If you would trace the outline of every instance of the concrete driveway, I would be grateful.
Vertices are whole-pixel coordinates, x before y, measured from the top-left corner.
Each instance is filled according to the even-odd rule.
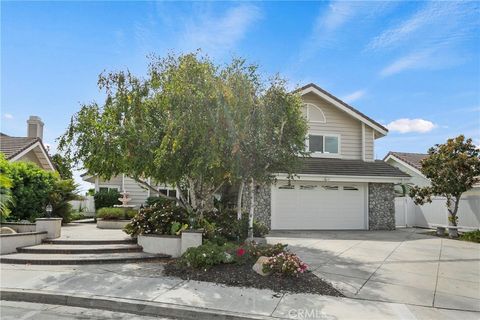
[[[440,238],[423,234],[426,230],[416,229],[401,229],[394,231],[332,231],[272,232],[266,240],[270,243],[279,242],[289,244],[290,250],[298,254],[316,275],[328,281],[348,297],[361,299],[404,303],[414,305],[474,311],[480,311],[480,245],[475,243]]]

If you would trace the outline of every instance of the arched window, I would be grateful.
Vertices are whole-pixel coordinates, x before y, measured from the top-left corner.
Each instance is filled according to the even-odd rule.
[[[309,122],[326,123],[326,119],[324,114],[322,110],[317,106],[314,104],[310,103],[306,103],[305,105],[304,103],[303,113],[306,118]]]

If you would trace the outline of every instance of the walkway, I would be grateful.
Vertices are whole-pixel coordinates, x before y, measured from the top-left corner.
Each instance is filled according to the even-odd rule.
[[[11,297],[29,301],[33,297],[44,299],[50,295],[55,304],[62,304],[86,307],[82,303],[94,308],[104,308],[119,312],[130,312],[151,315],[177,317],[186,313],[192,318],[192,312],[196,312],[194,317],[198,319],[210,319],[215,316],[227,315],[231,319],[244,319],[253,317],[302,319],[298,314],[311,315],[307,319],[456,319],[479,319],[479,313],[383,302],[305,294],[280,294],[267,290],[230,287],[195,281],[187,281],[176,278],[162,276],[162,264],[154,263],[137,264],[92,265],[72,266],[1,265],[1,286],[2,300]]]

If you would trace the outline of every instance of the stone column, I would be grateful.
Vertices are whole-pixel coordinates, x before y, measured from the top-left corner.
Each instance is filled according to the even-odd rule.
[[[36,221],[36,231],[39,232],[43,231],[47,231],[47,239],[51,239],[58,238],[61,236],[61,228],[62,218],[37,218]]]
[[[394,183],[368,183],[368,208],[369,230],[395,230],[395,202]]]

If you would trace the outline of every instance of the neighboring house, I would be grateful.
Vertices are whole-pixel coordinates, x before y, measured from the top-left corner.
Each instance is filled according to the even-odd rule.
[[[95,176],[85,174],[81,176],[83,180],[94,184],[96,192],[112,189],[118,190],[120,192],[125,191],[128,193],[128,197],[131,199],[127,204],[134,205],[138,208],[145,203],[148,197],[157,195],[139,184],[133,179],[127,176],[122,175],[114,177],[109,180],[105,180]],[[163,193],[170,196],[174,197],[178,196],[175,188],[166,186],[157,186],[157,189]]]
[[[307,149],[313,152],[311,158],[304,159],[303,169],[298,173],[299,177],[290,183],[285,174],[278,174],[276,185],[268,186],[257,186],[255,217],[273,229],[314,230],[331,229],[355,229],[364,230],[395,229],[394,194],[394,184],[405,183],[411,176],[384,162],[374,159],[374,142],[387,134],[388,130],[383,126],[314,84],[309,84],[298,90],[305,103],[303,112],[308,121],[309,129],[307,139]],[[121,176],[105,181],[92,176],[84,175],[83,180],[95,183],[96,191],[109,188],[123,190],[122,184],[132,199],[131,203],[140,206],[151,193],[143,188],[130,178]],[[247,190],[243,204],[249,204],[249,195]],[[171,194],[176,194],[174,189],[162,188]]]
[[[423,187],[430,185],[430,181],[427,177],[422,174],[421,169],[421,161],[427,157],[428,157],[428,154],[399,152],[390,151],[384,158],[384,161],[389,164],[400,169],[402,171],[408,174],[412,177],[408,184]],[[480,195],[480,183],[475,185],[472,189],[465,193],[464,195],[474,195],[472,194]]]
[[[303,167],[294,181],[289,181],[286,174],[277,174],[277,183],[270,186],[257,186],[255,215],[257,219],[262,221],[273,230],[343,230],[347,229],[370,230],[390,230],[395,228],[394,184],[406,183],[411,176],[382,161],[374,159],[374,148],[375,140],[384,137],[388,131],[385,127],[314,84],[308,84],[298,90],[305,104],[303,111],[309,125],[306,147],[312,153],[310,158],[303,159]],[[244,204],[249,204],[249,195],[247,191]]]
[[[32,162],[39,166],[41,168],[48,171],[54,171],[56,170],[42,141],[43,137],[43,130],[44,124],[39,117],[31,115],[27,122],[27,137],[15,137],[9,136],[3,133],[0,133],[0,151],[4,154],[6,159],[11,162],[25,161]]]
[[[396,218],[397,226],[407,226],[430,227],[436,224],[440,224],[444,225],[448,224],[448,214],[446,206],[446,199],[443,197],[433,197],[432,202],[421,206],[414,204],[412,198],[408,197],[398,197],[396,200]],[[428,178],[423,175],[421,171],[421,161],[429,155],[427,154],[399,152],[390,151],[385,157],[384,161],[408,174],[412,177],[406,187],[416,185],[422,187],[429,186],[431,182]],[[479,228],[480,224],[480,184],[476,184],[472,189],[464,193],[460,201],[458,215],[459,220],[457,225],[472,228]]]

